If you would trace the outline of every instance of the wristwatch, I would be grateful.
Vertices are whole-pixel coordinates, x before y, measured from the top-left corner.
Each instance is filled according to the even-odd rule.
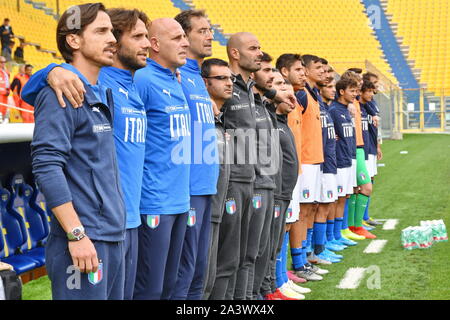
[[[86,236],[84,227],[83,226],[79,226],[74,228],[73,227],[72,231],[67,233],[67,237],[69,241],[79,241],[85,237]]]

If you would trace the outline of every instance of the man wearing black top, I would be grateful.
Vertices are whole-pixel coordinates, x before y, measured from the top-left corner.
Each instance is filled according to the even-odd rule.
[[[217,255],[219,239],[219,230],[223,215],[225,202],[225,198],[228,187],[230,175],[229,152],[229,138],[225,131],[222,119],[223,119],[222,107],[225,101],[232,97],[232,93],[233,85],[231,72],[226,61],[218,59],[207,59],[202,65],[201,73],[213,104],[220,165],[219,177],[217,185],[217,194],[213,195],[211,201],[211,228],[208,265],[204,287],[204,294],[203,299],[209,299],[214,283],[216,277],[217,265]]]
[[[5,18],[2,26],[0,26],[1,45],[2,49],[2,55],[5,56],[4,51],[8,50],[9,48],[10,42],[14,35],[13,30],[12,32],[12,27],[9,25],[10,21],[8,18]]]

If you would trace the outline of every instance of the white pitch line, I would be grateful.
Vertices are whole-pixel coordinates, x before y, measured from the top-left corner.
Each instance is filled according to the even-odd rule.
[[[382,230],[393,230],[395,229],[398,222],[398,219],[388,219],[383,226]]]
[[[348,269],[344,276],[344,277],[336,287],[342,289],[356,289],[359,285],[361,281],[364,276],[366,269],[367,268],[355,267],[357,268],[352,268]]]
[[[366,253],[377,253],[381,252],[383,248],[386,244],[388,240],[372,240],[363,252]]]

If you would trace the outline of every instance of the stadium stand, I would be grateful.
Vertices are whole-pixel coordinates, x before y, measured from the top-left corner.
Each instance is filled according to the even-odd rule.
[[[289,0],[283,1],[283,6],[279,6],[279,1],[266,0],[262,1],[248,1],[230,0],[226,1],[204,0],[194,0],[193,3],[196,8],[204,8],[213,23],[219,23],[225,33],[230,34],[244,30],[254,33],[260,40],[263,50],[276,57],[285,52],[313,53],[327,58],[340,74],[349,67],[364,67],[364,60],[368,60],[395,83],[397,82],[373,34],[364,11],[364,6],[357,0],[326,0],[315,1],[313,6],[309,1],[300,1]],[[248,12],[245,17],[235,14],[238,12]],[[317,17],[322,17],[319,29]],[[321,39],[320,43],[316,39]]]
[[[20,12],[18,10],[16,1],[0,0],[0,11],[4,17],[8,17],[11,21],[11,24],[16,38],[15,43],[16,47],[19,43],[19,39],[29,45],[25,47],[24,52],[25,60],[30,62],[38,69],[44,67],[51,62],[60,61],[56,59],[57,55],[55,35],[56,21],[53,17],[46,14],[42,11],[36,9],[30,4],[20,0]]]
[[[0,244],[0,259],[1,261],[12,265],[17,274],[21,274],[31,270],[39,266],[39,262],[31,258],[21,254],[20,248],[27,243],[27,239],[24,235],[24,230],[25,230],[21,216],[16,212],[10,209],[11,196],[9,191],[3,188],[0,188],[0,205],[1,217],[0,225],[2,233]]]
[[[39,266],[45,265],[44,245],[48,234],[49,228],[45,212],[41,210],[37,211],[36,208],[30,205],[30,200],[33,193],[33,188],[25,183],[22,174],[15,174],[11,180],[11,190],[13,191],[11,200],[12,208],[19,213],[25,225],[27,242],[21,248],[23,253],[28,256],[39,262]]]
[[[442,91],[436,89],[445,88],[445,95],[450,95],[450,74],[448,64],[450,60],[450,50],[449,27],[448,16],[450,8],[450,3],[446,0],[423,1],[419,0],[385,0],[387,14],[390,15],[392,23],[396,24],[396,33],[397,37],[404,45],[408,47],[407,58],[413,60],[415,68],[420,69],[420,82],[437,95],[441,95]]]

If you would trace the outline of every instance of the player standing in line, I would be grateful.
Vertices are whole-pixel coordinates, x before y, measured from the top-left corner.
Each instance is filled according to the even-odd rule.
[[[59,107],[57,98],[50,86],[40,90],[37,96],[35,106],[35,116],[36,122],[32,145],[32,166],[36,180],[56,218],[52,220],[51,232],[46,247],[46,265],[52,285],[52,293],[53,299],[71,300],[76,299],[123,299],[124,291],[124,247],[126,214],[120,186],[112,128],[112,97],[111,90],[104,87],[97,81],[101,66],[109,66],[113,65],[116,40],[112,32],[113,27],[104,6],[100,3],[81,5],[77,7],[81,17],[78,26],[70,23],[73,13],[70,9],[63,13],[57,25],[57,40],[58,48],[67,63],[66,67],[78,75],[82,82],[86,92],[84,107],[79,109]],[[79,285],[72,289],[67,285],[75,270],[86,274],[81,276]]]
[[[364,106],[368,114],[369,130],[370,139],[368,143],[370,145],[368,158],[369,164],[368,169],[371,168],[369,173],[372,178],[372,184],[374,184],[374,178],[377,174],[377,160],[382,160],[381,139],[381,130],[379,130],[380,116],[379,117],[380,111],[376,102],[374,98]],[[375,87],[374,94],[376,95],[378,92],[378,84],[379,80],[377,75],[368,71],[367,73],[363,74],[363,80],[372,82]],[[375,226],[383,224],[370,217],[369,213],[370,197],[369,200],[366,211],[364,217],[365,222],[371,226]]]
[[[177,15],[174,19],[182,26],[190,44],[187,50],[187,62],[180,69],[182,88],[189,106],[191,115],[191,140],[190,193],[190,208],[182,255],[174,299],[179,300],[200,300],[203,295],[203,283],[207,267],[211,212],[211,196],[217,193],[216,189],[219,170],[219,161],[217,153],[217,145],[214,113],[209,95],[202,77],[200,69],[204,59],[212,55],[212,46],[213,32],[204,11],[198,10],[186,10]]]
[[[341,258],[329,254],[329,250],[336,251],[340,251],[344,249],[342,245],[329,242],[326,241],[327,227],[328,229],[327,219],[330,215],[330,211],[336,210],[334,204],[337,199],[337,187],[336,176],[337,172],[336,155],[336,138],[334,128],[334,124],[328,110],[329,106],[322,100],[320,107],[320,112],[322,128],[322,134],[324,149],[324,156],[325,160],[323,164],[323,169],[321,177],[321,188],[320,201],[315,219],[313,236],[314,240],[314,255],[319,258],[319,263],[324,263],[323,260],[329,264],[332,262],[340,262]],[[333,78],[328,78],[318,84],[321,90],[334,96],[335,92]],[[331,82],[331,86],[330,93],[323,89]],[[323,63],[326,69],[328,69],[327,63]],[[325,99],[329,101],[329,94]]]
[[[350,231],[365,238],[373,239],[377,237],[363,228],[362,224],[364,213],[366,209],[369,197],[372,191],[372,186],[369,174],[368,174],[365,161],[364,142],[362,134],[362,129],[361,110],[359,101],[356,98],[353,104],[356,110],[354,119],[356,138],[356,185],[354,194],[349,198],[348,217],[348,224]],[[354,78],[358,83],[359,95],[363,82],[362,77],[354,71],[349,70],[342,75],[343,79]]]
[[[149,46],[148,31],[150,21],[144,13],[137,10],[111,9],[106,10],[111,19],[118,44],[113,66],[100,68],[99,81],[106,86],[112,89],[115,110],[113,131],[121,183],[127,214],[127,230],[125,240],[125,287],[124,300],[132,300],[137,267],[138,245],[138,228],[141,223],[139,205],[141,194],[142,180],[145,151],[146,116],[143,103],[139,96],[134,80],[135,71],[146,66],[146,58]],[[79,80],[78,76],[65,68],[59,68],[57,64],[52,64],[37,72],[24,87],[22,93],[23,99],[34,103],[35,93],[48,82],[55,91],[57,96],[68,95],[67,87],[78,88]],[[76,88],[74,94],[79,100],[83,95],[83,89],[76,93]],[[70,86],[64,84],[70,82]],[[71,96],[71,101],[75,98]]]
[[[316,90],[317,82],[322,80],[324,69],[320,58],[312,55],[303,55],[302,58],[305,65],[306,85],[304,91],[300,90],[296,92],[297,101],[303,106],[302,125],[301,137],[302,141],[301,174],[298,179],[299,185],[299,199],[301,210],[301,214],[300,223],[296,223],[291,226],[290,238],[293,267],[297,276],[309,280],[317,281],[324,279],[318,273],[324,274],[328,272],[308,263],[305,258],[306,252],[311,245],[312,235],[314,220],[314,210],[315,202],[320,201],[320,180],[321,164],[324,160],[323,154],[322,133],[320,118],[320,110],[318,94]],[[306,237],[301,238],[302,231],[304,224],[301,218],[305,218],[306,222],[307,232]],[[318,262],[311,260],[308,262]]]
[[[287,277],[287,243],[289,240],[289,235],[285,224],[287,216],[292,210],[292,202],[293,191],[297,183],[299,165],[298,160],[294,136],[288,126],[287,119],[287,115],[292,112],[293,108],[284,104],[276,103],[277,127],[279,134],[282,161],[281,172],[277,175],[276,182],[275,198],[273,212],[274,213],[271,233],[273,234],[272,239],[269,268],[260,290],[261,295],[266,299],[272,300],[297,299],[304,299],[303,294],[311,292],[311,289],[300,287]],[[274,73],[273,87],[277,90],[287,90],[293,92],[292,85],[288,84],[281,74],[278,71]],[[298,209],[298,200],[296,205]]]
[[[139,229],[139,249],[137,274],[134,295],[134,299],[173,299],[176,288],[177,277],[187,224],[188,212],[190,207],[189,186],[191,139],[191,128],[190,111],[181,86],[176,75],[176,69],[185,64],[189,43],[180,24],[173,19],[164,18],[153,21],[149,32],[150,46],[150,56],[146,67],[136,72],[135,81],[147,114],[147,128],[143,184],[140,208],[142,223]]]
[[[250,223],[252,231],[249,235],[246,261],[249,266],[246,300],[258,299],[257,298],[268,267],[271,238],[271,228],[273,220],[273,213],[274,191],[276,187],[275,180],[277,175],[281,170],[279,136],[276,130],[275,113],[275,108],[271,101],[264,97],[264,93],[272,88],[274,75],[273,68],[271,63],[273,59],[268,54],[263,52],[261,63],[261,69],[253,74],[253,78],[256,84],[253,88],[255,100],[255,108],[257,132],[257,163],[255,167],[256,175],[254,184],[253,207],[253,211]]]
[[[255,177],[255,171],[254,162],[256,153],[255,134],[256,127],[255,104],[252,88],[254,84],[250,77],[251,73],[257,71],[261,68],[261,62],[262,54],[259,42],[253,34],[247,33],[238,33],[231,36],[227,45],[227,52],[229,59],[229,65],[234,77],[233,96],[225,102],[222,108],[224,125],[226,131],[230,133],[233,159],[231,166],[230,180],[227,192],[224,214],[220,225],[217,270],[215,282],[210,299],[215,300],[230,300],[234,297],[237,273],[243,262],[246,253],[249,223],[252,208],[253,184]]]
[[[337,210],[337,201],[332,204],[327,219],[327,243],[330,243],[347,246],[352,246],[357,244],[357,243],[341,236],[341,232],[344,212],[341,210]],[[336,83],[334,79],[330,79],[330,80],[325,86],[321,87],[321,95],[323,99],[324,105],[327,109],[329,114],[329,109],[332,103],[336,98]],[[341,183],[341,185],[336,189],[337,197],[347,196],[346,195]],[[341,170],[337,166],[336,183],[337,184],[339,171]]]
[[[214,103],[213,106],[215,118],[218,149],[220,164],[220,169],[217,187],[217,193],[211,197],[211,227],[209,247],[209,258],[208,260],[203,299],[208,300],[212,290],[216,276],[217,264],[217,254],[219,242],[219,233],[220,225],[224,211],[225,198],[228,187],[230,175],[230,153],[229,136],[225,133],[225,129],[223,123],[223,117],[222,108],[225,101],[231,98],[233,89],[232,75],[227,62],[219,59],[208,59],[203,62],[201,69],[202,76],[211,99]]]
[[[353,79],[341,79],[336,84],[337,100],[333,101],[330,106],[329,111],[334,123],[335,132],[337,137],[336,146],[337,172],[338,200],[336,207],[336,217],[344,217],[344,209],[347,197],[354,192],[354,185],[352,161],[354,150],[356,148],[355,131],[351,114],[350,115],[349,107],[356,98],[358,91],[358,83]],[[335,238],[338,238],[341,231],[342,222],[339,218],[335,218]]]
[[[250,78],[250,73],[260,70],[262,53],[259,42],[253,34],[245,32],[240,32],[231,36],[227,45],[227,51],[230,67],[234,77],[233,94],[232,98],[226,101],[222,109],[225,129],[231,134],[233,160],[223,219],[220,228],[216,282],[210,298],[215,300],[232,299],[235,290],[237,270],[241,267],[244,260],[248,237],[250,211],[252,207],[253,187],[253,182],[255,178],[256,146],[255,132],[256,128],[254,98],[252,90],[253,82]],[[283,101],[292,105],[293,98],[291,94],[271,90],[263,94],[268,98]]]
[[[291,204],[286,214],[286,236],[283,232],[281,246],[282,257],[286,257],[287,248],[289,240],[285,240],[285,237],[298,240],[292,240],[291,246],[297,241],[300,247],[306,247],[306,242],[302,242],[302,239],[306,239],[306,230],[307,228],[305,216],[300,214],[299,197],[299,182],[298,178],[293,192]],[[276,66],[285,80],[292,85],[294,92],[304,93],[306,82],[305,67],[301,55],[289,53],[286,53],[277,58]],[[302,132],[303,114],[304,108],[296,100],[295,107],[288,115],[288,125],[294,137],[297,154],[297,158],[299,163],[298,170],[298,174],[301,174],[302,144]],[[308,281],[304,279],[297,277],[293,271],[286,271],[287,267],[287,258],[282,261],[283,273],[287,273],[289,279],[297,283],[302,283]],[[306,256],[306,250],[302,249],[302,253],[298,258],[302,260],[303,265],[308,263]],[[289,233],[293,224],[299,224],[296,227],[296,233],[292,235]],[[277,259],[277,275],[279,267],[279,262]]]

